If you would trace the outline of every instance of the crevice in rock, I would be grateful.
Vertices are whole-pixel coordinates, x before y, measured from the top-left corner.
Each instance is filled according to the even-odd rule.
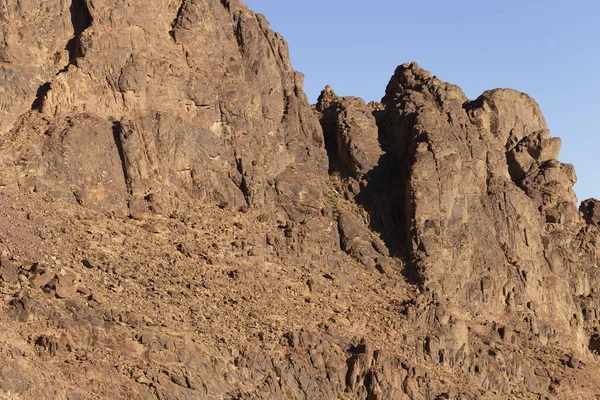
[[[74,30],[74,36],[77,36],[84,32],[88,28],[89,28],[92,22],[92,18],[89,9],[85,0],[73,0],[70,7],[71,18],[71,22]]]
[[[401,259],[404,264],[403,275],[408,283],[415,285],[423,285],[423,278],[412,253],[411,222],[414,216],[414,208],[410,190],[410,174],[415,146],[414,115],[399,117],[394,108],[385,110],[377,110],[373,111],[378,129],[378,139],[384,154],[379,158],[377,166],[367,174],[366,179],[368,183],[356,197],[355,201],[369,212],[371,224],[371,229],[379,233],[382,239],[388,248],[391,256]]]
[[[81,36],[83,32],[91,26],[93,20],[85,0],[73,0],[70,7],[71,21],[73,28],[73,36],[67,43],[65,48],[69,54],[69,62],[59,73],[66,71],[69,65],[77,65],[76,59],[84,56],[84,50],[81,41]]]
[[[230,0],[221,0],[221,3],[223,6],[227,11],[231,11],[231,9]]]
[[[338,135],[336,119],[337,112],[330,107],[321,111],[322,115],[320,122],[322,127],[324,139],[324,143],[329,162],[329,174],[339,173],[343,177],[347,177],[342,167],[341,168],[340,157],[338,147]]]
[[[591,352],[596,355],[600,355],[600,335],[598,334],[592,334],[589,340],[588,347]]]
[[[235,27],[234,28],[234,36],[235,36],[239,51],[243,54],[244,48],[244,42],[243,38],[242,29],[241,15],[236,15],[238,16],[234,16]]]
[[[169,34],[172,38],[174,42],[176,42],[175,29],[177,27],[180,25],[182,16],[184,12],[188,2],[188,0],[182,0],[175,17],[171,24],[171,28],[172,28],[169,32]]]
[[[241,158],[236,158],[236,167],[241,176],[241,183],[239,187],[239,188],[243,195],[245,199],[247,205],[250,206],[250,192],[248,187],[246,178],[244,174],[242,162]]]
[[[415,145],[414,118],[410,116],[398,116],[397,111],[392,108],[383,110],[378,108],[371,111],[377,127],[377,138],[383,154],[379,158],[376,166],[363,176],[353,176],[348,163],[349,155],[342,154],[347,146],[341,143],[340,122],[339,118],[343,110],[331,97],[336,95],[327,87],[320,96],[317,107],[323,132],[323,138],[329,162],[329,175],[339,174],[342,180],[351,178],[361,179],[360,192],[354,197],[354,201],[368,212],[371,230],[378,233],[388,249],[391,256],[402,260],[404,265],[403,275],[408,283],[419,285],[423,283],[416,263],[411,254],[412,243],[411,234],[411,218],[414,213],[409,185],[412,161]]]
[[[46,82],[40,86],[37,90],[35,99],[32,104],[31,106],[31,110],[41,111],[43,106],[44,100],[46,97],[51,88],[51,84],[50,82]]]
[[[117,120],[111,119],[112,125],[112,129],[114,141],[118,152],[121,164],[124,180],[128,191],[131,195],[131,186],[129,182],[126,161],[125,153],[123,145],[123,134],[124,130],[121,122]]]

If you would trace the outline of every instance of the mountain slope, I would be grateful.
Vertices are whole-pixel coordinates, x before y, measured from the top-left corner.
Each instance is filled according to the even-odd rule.
[[[357,399],[593,398],[599,391],[597,351],[600,347],[597,316],[598,207],[593,199],[576,209],[574,168],[557,160],[561,140],[551,137],[537,103],[525,94],[510,90],[493,90],[470,102],[458,87],[440,81],[414,63],[398,66],[381,103],[369,103],[325,89],[313,108],[302,91],[302,75],[292,69],[284,38],[270,30],[266,19],[237,1],[170,1],[50,0],[41,2],[0,3],[3,41],[0,50],[0,266],[3,328],[0,332],[0,397],[75,399],[135,398],[184,399],[210,398]]]

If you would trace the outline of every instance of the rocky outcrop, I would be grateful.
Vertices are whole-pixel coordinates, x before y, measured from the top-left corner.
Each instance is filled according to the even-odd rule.
[[[584,218],[587,223],[591,225],[600,225],[600,202],[595,199],[589,199],[581,203],[579,210],[583,213]]]
[[[23,22],[23,38],[11,33],[16,27],[11,24],[1,55],[10,71],[19,71],[20,81],[7,79],[4,91],[11,106],[0,108],[5,140],[6,166],[18,164],[12,176],[21,187],[61,187],[61,195],[77,200],[77,191],[93,191],[98,204],[109,204],[108,211],[169,213],[181,202],[173,193],[227,204],[233,208],[249,205],[275,205],[279,197],[304,209],[300,191],[292,186],[298,174],[318,191],[327,164],[320,131],[302,89],[302,75],[291,68],[286,44],[279,35],[269,30],[267,21],[238,2],[149,2],[119,7],[117,19],[113,3],[81,1],[70,4],[57,1],[42,18],[54,22],[37,46],[43,49],[36,60],[19,51],[36,38],[41,16],[33,4],[19,8],[7,7],[3,18]],[[63,164],[63,169],[77,170],[80,164],[69,159],[69,144],[64,141],[100,141],[104,144],[86,149],[85,158],[103,177],[92,177],[82,169],[87,178],[70,176],[68,185],[62,185],[46,162],[49,157]],[[35,98],[26,97],[38,80],[45,80]],[[119,157],[122,169],[112,168]],[[43,61],[44,57],[58,59],[51,63]],[[89,130],[89,124],[99,125],[97,130]],[[110,158],[110,167],[101,164]]]
[[[572,168],[556,161],[558,141],[549,139],[543,118],[536,103],[526,95],[510,90],[499,90],[487,92],[474,102],[469,102],[459,88],[441,82],[414,64],[400,66],[388,87],[383,102],[386,107],[382,133],[397,151],[393,155],[399,165],[405,165],[408,170],[405,180],[397,183],[404,187],[411,242],[411,253],[425,285],[452,297],[455,303],[458,296],[473,315],[484,310],[489,317],[503,315],[507,307],[517,310],[530,302],[547,309],[535,309],[537,315],[547,315],[549,326],[557,327],[556,310],[566,305],[561,301],[553,304],[550,295],[556,288],[544,289],[545,279],[551,271],[544,257],[543,237],[547,228],[544,223],[575,219]],[[566,327],[572,314],[565,309],[562,325]],[[530,150],[522,149],[526,142]]]
[[[352,97],[338,98],[330,87],[327,87],[319,97],[316,109],[320,114],[320,119],[323,127],[325,144],[328,149],[330,163],[330,171],[337,171],[344,175],[359,179],[375,167],[382,153],[378,141],[377,126],[372,115],[373,109],[370,105],[366,105],[362,99]]]
[[[586,283],[596,275],[595,231],[587,230],[575,207],[576,200],[572,187],[576,180],[573,167],[557,161],[560,139],[551,138],[538,105],[527,95],[511,90],[488,91],[474,101],[469,101],[459,88],[440,81],[414,63],[399,66],[388,87],[381,106],[361,115],[370,120],[370,138],[376,134],[384,154],[379,155],[379,164],[370,166],[354,199],[370,212],[371,226],[400,251],[396,254],[404,261],[406,278],[425,290],[430,299],[423,299],[414,323],[430,327],[433,321],[422,318],[430,307],[443,307],[444,319],[434,323],[442,333],[425,338],[426,354],[441,363],[473,369],[472,336],[462,324],[483,320],[496,326],[502,337],[509,331],[533,336],[542,344],[569,347],[578,355],[587,354],[593,334],[581,313],[581,297],[588,296],[586,302],[596,302]],[[379,149],[362,136],[362,142],[350,144],[343,127],[345,114],[333,112],[342,121],[333,125],[331,114],[323,113],[330,103],[345,104],[354,102],[352,98],[336,98],[330,88],[326,88],[317,107],[325,135],[337,139],[338,147],[328,149],[331,155],[350,154],[362,146]],[[587,220],[593,215],[593,205],[589,200],[581,206]],[[495,390],[500,390],[504,383],[497,381]],[[451,326],[463,326],[456,332]],[[391,210],[389,199],[395,199]]]
[[[313,110],[302,90],[302,75],[292,69],[284,39],[270,30],[266,19],[235,0],[116,2],[106,0],[0,3],[3,39],[0,43],[0,210],[0,314],[5,322],[0,334],[0,397],[16,394],[25,398],[155,398],[376,399],[589,398],[600,390],[599,370],[600,332],[598,201],[587,200],[576,210],[574,167],[557,161],[561,140],[551,137],[539,107],[531,97],[513,90],[491,90],[471,102],[457,86],[442,82],[414,63],[398,66],[380,104],[337,95],[327,86]]]

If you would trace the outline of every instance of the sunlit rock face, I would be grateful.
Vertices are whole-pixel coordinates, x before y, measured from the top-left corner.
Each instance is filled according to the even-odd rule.
[[[172,1],[53,0],[0,2],[0,286],[3,329],[0,333],[0,397],[76,399],[83,398],[195,399],[200,398],[343,399],[588,398],[599,391],[598,272],[600,205],[593,198],[576,207],[574,167],[559,161],[560,139],[551,137],[536,101],[515,90],[491,90],[470,101],[457,86],[442,82],[414,63],[398,66],[380,103],[366,103],[357,97],[340,97],[328,86],[313,107],[303,94],[303,75],[293,70],[284,38],[269,29],[268,21],[238,1],[194,0]]]

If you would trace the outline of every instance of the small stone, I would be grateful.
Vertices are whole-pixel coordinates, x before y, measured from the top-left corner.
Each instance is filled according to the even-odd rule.
[[[123,292],[123,288],[120,285],[110,284],[109,287],[110,290],[116,293],[120,293]]]
[[[146,385],[150,385],[152,382],[150,379],[149,380],[145,374],[142,374],[136,378],[136,382],[142,384]]]
[[[18,273],[19,265],[14,261],[9,259],[5,256],[0,256],[0,275],[5,282],[13,283],[17,283],[18,279]]]
[[[79,286],[81,287],[77,287],[77,293],[79,293],[85,296],[89,296],[91,293],[91,291],[87,288],[83,287]]]
[[[574,368],[575,369],[579,367],[580,361],[580,360],[573,356],[571,356],[568,361],[567,364],[570,368]]]
[[[144,219],[144,214],[139,212],[132,212],[130,216],[131,219],[135,220],[140,221]]]
[[[100,304],[104,303],[105,301],[105,299],[100,293],[96,292],[91,292],[93,293],[89,296],[89,300],[91,300],[95,301]]]
[[[36,263],[30,260],[25,260],[21,262],[21,268],[25,271],[31,271],[36,264]]]
[[[147,223],[146,223],[142,225],[141,228],[151,233],[154,233],[157,234],[162,232],[155,226],[151,224]]]
[[[47,271],[43,271],[41,274],[37,274],[33,275],[30,279],[30,282],[31,286],[35,288],[39,288],[43,287],[47,285],[54,279],[56,275],[51,271],[49,270],[45,270]]]
[[[156,337],[156,335],[150,332],[143,332],[139,337],[139,339],[140,343],[144,345],[148,345],[157,340]]]
[[[186,379],[185,376],[180,373],[171,373],[170,375],[171,381],[177,385],[182,386],[180,387],[188,388],[188,384]]]
[[[133,340],[128,340],[126,341],[125,342],[124,349],[126,353],[132,356],[139,357],[145,349],[145,346],[144,346],[138,342]]]
[[[184,243],[179,243],[177,246],[177,250],[185,256],[189,258],[192,256],[192,253],[188,246]]]
[[[77,289],[72,282],[64,278],[58,280],[55,288],[56,296],[63,299],[68,299],[74,297],[77,291]]]

